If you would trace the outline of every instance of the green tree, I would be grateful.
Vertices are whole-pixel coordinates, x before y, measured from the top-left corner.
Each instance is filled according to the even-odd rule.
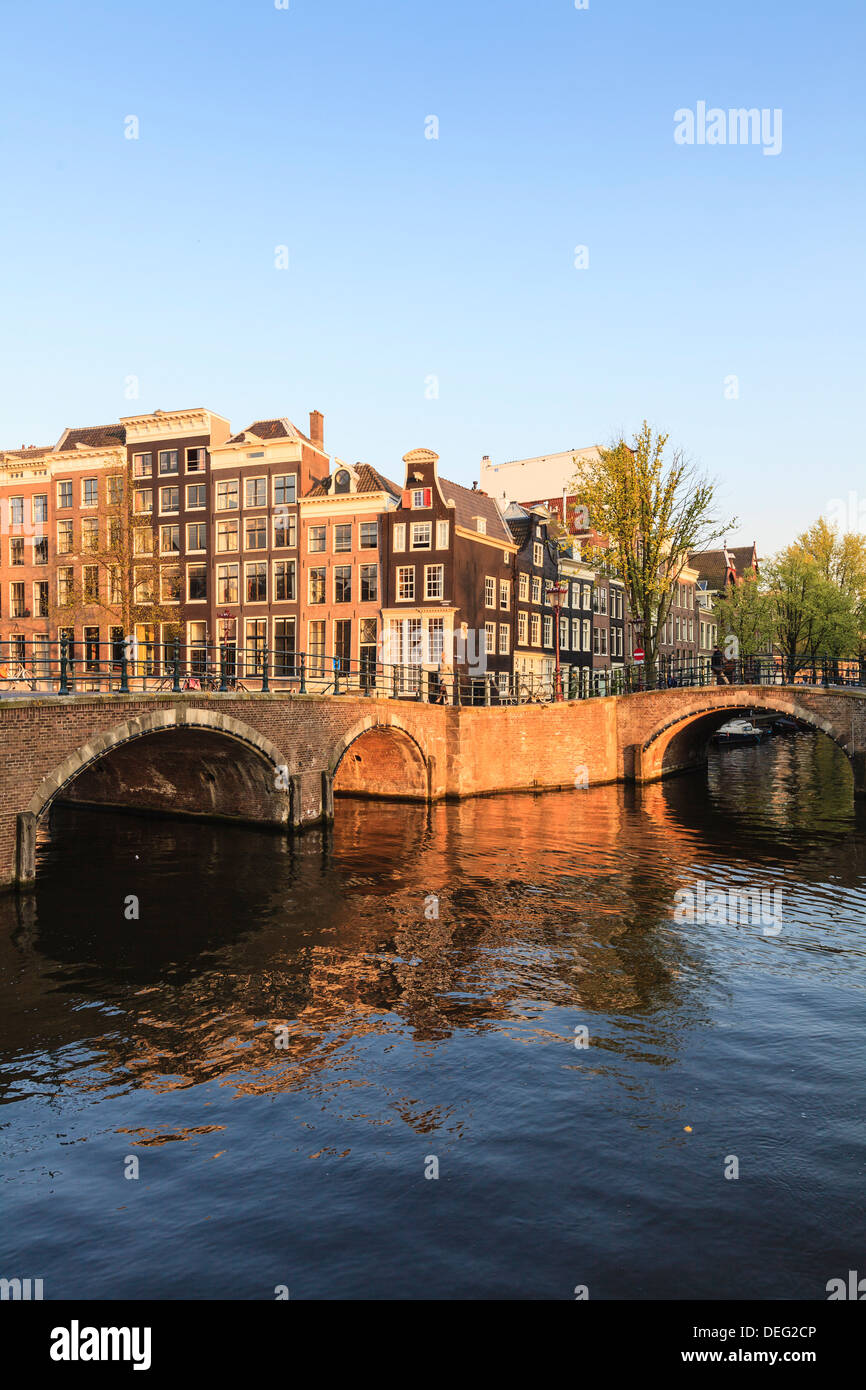
[[[648,684],[654,684],[661,630],[667,619],[677,583],[692,551],[704,549],[737,524],[734,519],[721,523],[715,513],[715,484],[702,475],[678,448],[666,456],[669,435],[655,432],[645,420],[630,446],[622,437],[610,448],[600,450],[596,459],[583,460],[571,488],[588,508],[591,528],[607,540],[610,555],[624,580],[632,615],[644,646]]]

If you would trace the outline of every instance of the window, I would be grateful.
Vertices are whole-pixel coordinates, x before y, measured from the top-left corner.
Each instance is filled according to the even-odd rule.
[[[593,611],[600,614],[607,614],[607,590],[603,588],[596,588],[593,594]]]
[[[359,529],[360,533],[360,549],[366,549],[377,548],[378,544],[378,522],[362,522]]]
[[[537,541],[533,543],[533,564],[540,567],[543,563],[543,547],[541,543]]]
[[[239,495],[237,479],[227,481],[218,481],[216,488],[216,510],[220,511],[233,510],[237,509],[239,504],[238,499]]]
[[[221,604],[236,604],[238,599],[238,564],[223,564],[217,566],[217,602]]]
[[[178,512],[179,506],[179,488],[176,486],[160,488],[160,514],[166,514]]]
[[[346,603],[351,602],[352,576],[352,565],[342,565],[334,567],[334,603]]]
[[[589,584],[582,584],[582,607],[585,609],[589,609],[592,605],[592,586]]]
[[[432,489],[426,488],[416,488],[411,490],[411,505],[413,509],[425,509],[432,506]]]
[[[325,629],[326,625],[324,620],[311,620],[308,624],[308,675],[322,675],[324,671],[325,643]]]
[[[534,612],[531,616],[531,645],[536,646],[540,646],[540,615]]]
[[[122,476],[118,475],[111,475],[106,478],[107,501],[110,506],[119,506],[122,504],[124,495],[124,480]]]
[[[595,655],[607,655],[607,629],[596,627],[593,633],[593,650]]]
[[[160,602],[175,603],[180,601],[181,593],[181,578],[179,570],[172,568],[163,568],[160,574]]]
[[[135,479],[148,477],[152,476],[152,453],[139,453],[133,454],[133,476]]]
[[[296,537],[296,526],[297,520],[295,515],[283,511],[276,514],[274,518],[274,548],[294,548],[297,542]]]
[[[568,650],[569,640],[569,623],[567,618],[560,616],[560,625],[559,644],[561,649]]]
[[[592,625],[590,619],[584,619],[582,622],[582,650],[588,653],[591,648],[591,629]]]
[[[245,564],[246,596],[246,602],[265,602],[267,598],[267,564],[264,560]]]
[[[326,600],[326,572],[325,567],[316,567],[309,570],[309,603],[314,604],[324,604]]]
[[[69,604],[72,598],[73,590],[73,571],[72,567],[59,567],[57,574],[58,596],[58,605],[63,606]]]
[[[529,575],[525,572],[520,572],[518,579],[518,600],[526,602],[529,598]]]
[[[442,600],[444,596],[444,566],[440,564],[425,566],[425,599],[430,600]]]
[[[161,450],[158,455],[158,466],[160,475],[176,474],[178,471],[178,450]]]
[[[189,523],[186,529],[186,545],[187,551],[193,552],[206,550],[206,535],[207,529],[205,523]]]
[[[267,549],[267,517],[263,515],[245,520],[245,549]]]
[[[151,488],[135,489],[133,507],[135,514],[148,513],[152,511],[153,499],[153,492]]]
[[[194,602],[207,600],[207,566],[203,564],[194,564],[187,566],[187,596],[189,601]]]
[[[98,550],[99,537],[98,534],[98,518],[83,518],[81,525],[81,546],[83,551],[87,551],[92,553]]]
[[[334,526],[334,553],[340,553],[351,552],[352,548],[352,527],[351,523],[341,523]]]
[[[532,594],[532,602],[535,604],[541,604],[541,578],[538,576],[532,576],[531,584]]]
[[[72,481],[63,481],[57,483],[57,504],[58,508],[68,508],[72,506]]]
[[[402,601],[415,601],[415,571],[413,566],[403,566],[397,568],[397,600]]]
[[[444,649],[444,619],[440,617],[428,618],[428,658],[431,663],[438,665]]]
[[[495,653],[496,631],[496,624],[493,622],[485,622],[485,654],[490,655]]]
[[[449,522],[446,520],[439,520],[436,524],[436,549],[446,549],[449,545]]]
[[[581,651],[581,620],[573,618],[571,621],[571,649],[576,652]]]
[[[485,577],[485,608],[495,608],[496,604],[496,586],[494,577]]]
[[[153,576],[149,571],[134,570],[134,599],[137,604],[150,604],[154,601]]]
[[[499,589],[500,601],[499,605],[501,610],[506,611],[510,611],[511,599],[511,585],[510,581],[504,580],[500,580]]]
[[[47,565],[48,561],[48,539],[44,536],[34,537],[33,546],[33,561],[34,565]]]
[[[519,645],[526,645],[528,633],[528,613],[524,610],[518,610],[518,641]]]
[[[350,669],[351,655],[351,644],[352,624],[350,619],[341,619],[334,622],[334,647],[335,669],[346,674]]]
[[[544,646],[553,646],[553,620],[551,616],[545,615],[543,621],[543,634],[544,632],[543,643]]]
[[[192,484],[186,486],[186,505],[188,510],[195,509],[204,509],[206,505],[206,485],[202,483]]]
[[[326,548],[326,527],[322,524],[308,527],[308,553],[317,553],[324,552]]]
[[[113,566],[108,568],[107,572],[108,586],[108,602],[113,605],[118,605],[122,603],[122,591],[120,579],[120,572],[118,567]]]
[[[276,560],[273,567],[274,583],[274,600],[279,602],[296,601],[296,560]]]
[[[83,593],[85,603],[95,603],[99,601],[99,568],[95,565],[89,565],[83,567]]]
[[[31,502],[31,514],[33,523],[35,524],[47,522],[48,518],[47,510],[48,494],[37,494],[32,497]]]
[[[94,671],[99,670],[99,626],[85,626],[83,634],[84,638],[84,652],[85,670]]]
[[[87,507],[95,507],[98,503],[98,478],[87,478],[82,480],[82,506]]]
[[[394,551],[405,551],[406,547],[406,527],[405,523],[399,523],[394,525],[393,532],[393,547]]]
[[[273,502],[275,506],[284,506],[294,504],[296,500],[296,487],[297,479],[295,474],[275,476],[273,480]]]
[[[70,520],[59,520],[57,527],[57,547],[58,553],[63,554],[72,552],[73,548],[73,522]]]
[[[19,496],[9,498],[10,516],[10,523],[13,525],[19,525],[23,524],[24,516],[24,498]]]
[[[360,602],[374,602],[378,600],[378,566],[374,564],[363,564],[359,566],[360,588]]]
[[[510,629],[508,624],[499,624],[499,641],[498,650],[500,655],[508,655],[510,650]]]
[[[296,621],[294,617],[278,618],[274,620],[274,638],[273,671],[274,677],[295,675],[296,633]],[[280,562],[294,566],[294,561]]]
[[[23,538],[12,538],[10,541],[10,565],[15,566],[23,566],[24,562],[24,542]]]
[[[13,618],[20,618],[24,616],[25,604],[25,586],[23,582],[15,582],[10,583],[10,616]]]
[[[572,581],[570,586],[571,594],[571,607],[575,609],[580,608],[580,601],[581,587],[579,583],[575,581]]]
[[[413,523],[411,527],[411,549],[430,549],[432,542],[432,523],[428,522],[421,523]]]
[[[186,469],[187,473],[196,473],[205,472],[207,452],[205,447],[198,447],[186,448]]]
[[[476,529],[479,534],[486,535],[487,527],[486,519],[480,516],[475,518],[476,522]]]
[[[238,551],[238,523],[237,519],[217,521],[217,553],[224,553]]]
[[[267,506],[267,477],[257,477],[245,480],[245,508],[259,508]]]
[[[160,554],[173,553],[178,553],[180,550],[180,528],[177,524],[160,526]]]

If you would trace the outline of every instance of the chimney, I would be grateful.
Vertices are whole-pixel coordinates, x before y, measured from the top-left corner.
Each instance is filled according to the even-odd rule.
[[[324,424],[323,415],[318,411],[311,411],[310,414],[309,436],[311,443],[324,453],[324,447],[323,430]]]

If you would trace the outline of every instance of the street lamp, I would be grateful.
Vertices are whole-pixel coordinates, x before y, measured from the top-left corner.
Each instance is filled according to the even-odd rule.
[[[568,586],[558,581],[548,587],[547,594],[554,609],[555,683],[555,701],[562,701],[563,697],[561,685],[560,662],[560,612],[568,593]]]

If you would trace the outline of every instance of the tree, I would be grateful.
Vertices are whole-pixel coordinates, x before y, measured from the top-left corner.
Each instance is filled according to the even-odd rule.
[[[81,580],[74,579],[77,567],[69,566],[74,577],[69,585],[58,583],[57,621],[102,612],[126,635],[134,635],[137,624],[166,625],[178,632],[179,606],[170,599],[180,597],[180,570],[176,551],[160,555],[151,512],[133,513],[133,492],[127,470],[115,470],[106,477],[106,506],[97,517],[83,518],[79,552]]]
[[[859,638],[856,609],[852,594],[827,579],[815,557],[801,543],[794,543],[781,552],[765,569],[764,576],[767,589],[767,604],[775,646],[784,660],[789,680],[793,680],[798,669],[807,664],[814,666],[820,658],[842,658],[856,650]]]
[[[595,531],[607,537],[610,555],[621,572],[645,653],[648,684],[654,683],[661,631],[667,619],[677,583],[692,551],[704,549],[737,524],[733,519],[722,524],[714,514],[715,484],[703,476],[678,448],[666,460],[667,434],[655,433],[645,420],[630,446],[622,437],[610,448],[599,450],[597,459],[584,460],[572,486],[588,508],[590,522]]]
[[[729,587],[726,593],[717,599],[715,605],[719,635],[726,648],[726,654],[735,658],[750,659],[767,650],[771,643],[771,631],[772,621],[766,590],[754,570],[750,569],[744,575],[741,582]]]
[[[851,532],[841,533],[822,517],[798,537],[798,543],[814,560],[822,577],[850,598],[857,624],[857,641],[853,648],[861,657],[866,649],[866,537]]]

